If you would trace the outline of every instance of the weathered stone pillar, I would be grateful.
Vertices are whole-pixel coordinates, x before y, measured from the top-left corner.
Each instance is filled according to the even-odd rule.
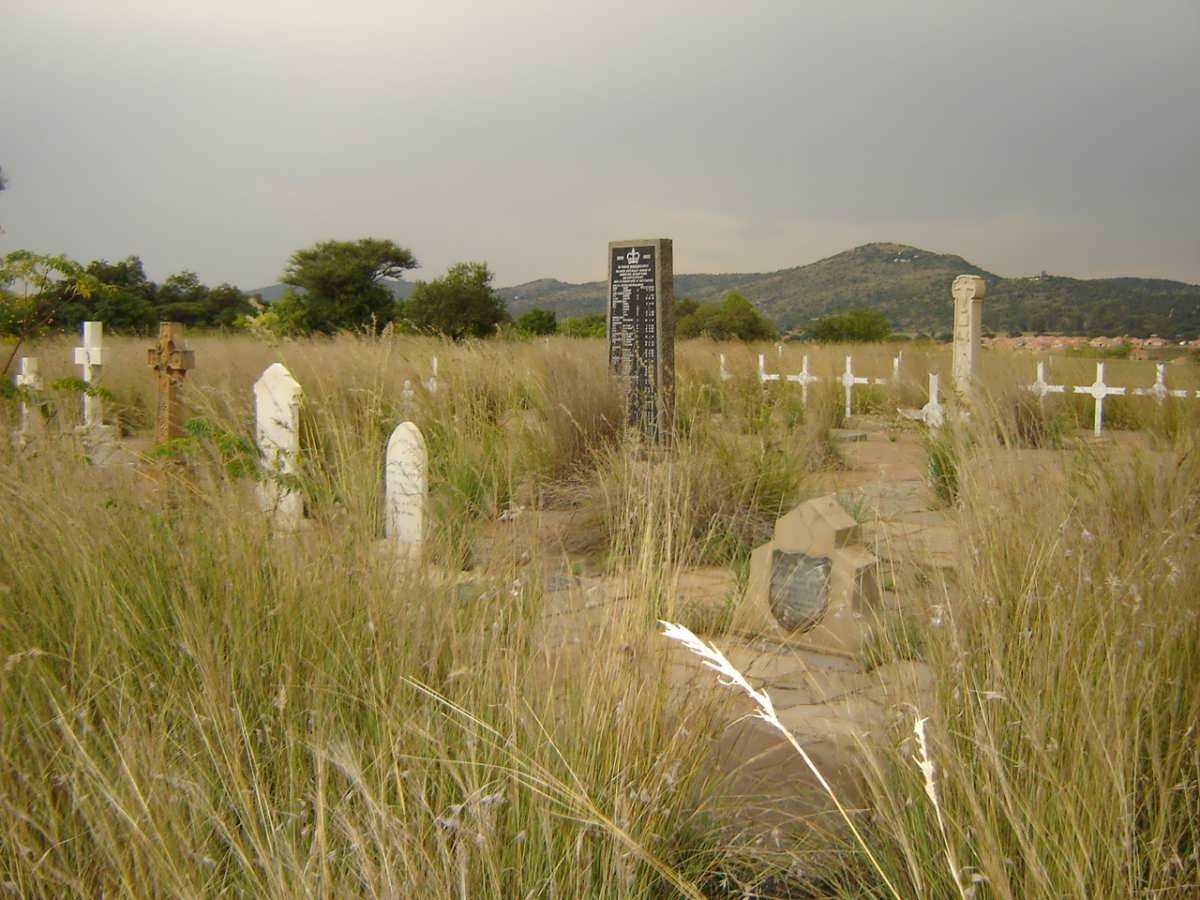
[[[951,291],[954,301],[953,360],[953,374],[955,390],[962,397],[967,397],[971,392],[978,378],[979,354],[981,331],[982,300],[986,293],[986,283],[981,276],[965,274],[955,278]]]

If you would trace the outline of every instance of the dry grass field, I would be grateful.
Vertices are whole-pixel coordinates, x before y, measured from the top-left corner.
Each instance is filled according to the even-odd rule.
[[[271,345],[243,337],[195,336],[196,366],[185,382],[190,436],[136,467],[91,468],[69,438],[79,393],[55,380],[76,377],[66,338],[41,344],[46,439],[24,454],[9,446],[17,402],[0,399],[0,896],[724,897],[1191,897],[1200,893],[1200,400],[1109,399],[1104,441],[1090,440],[1091,398],[1049,397],[1044,409],[1015,385],[1034,380],[1033,357],[984,353],[984,399],[970,419],[928,439],[930,472],[966,547],[957,572],[903,597],[915,626],[888,632],[879,654],[923,658],[934,674],[936,700],[898,720],[863,772],[870,802],[853,814],[864,841],[838,840],[823,854],[759,843],[731,828],[703,761],[718,716],[708,704],[672,711],[661,679],[628,659],[665,618],[719,633],[722,624],[691,619],[671,590],[682,570],[726,566],[744,580],[747,556],[783,510],[835,482],[845,464],[829,430],[842,425],[841,388],[820,384],[804,409],[797,385],[757,383],[757,353],[779,372],[775,348],[680,344],[676,444],[669,454],[643,449],[624,431],[600,340],[469,344],[348,336]],[[273,534],[255,504],[252,383],[278,360],[304,385],[302,473],[308,527],[296,535]],[[391,429],[408,417],[422,428],[430,453],[431,546],[422,567],[400,569],[382,552],[382,452]],[[834,374],[850,352],[857,373],[886,379],[901,348],[903,383],[855,388],[856,413],[907,433],[895,410],[924,404],[926,372],[950,373],[947,347],[785,348],[782,370]],[[149,455],[155,394],[142,339],[111,338],[103,380],[108,414],[132,450]],[[630,602],[553,653],[539,632],[552,571],[618,580]],[[534,560],[494,539],[499,517],[531,509],[571,511],[570,539]],[[1106,366],[1109,384],[1151,385],[1152,364],[1116,360]],[[1060,384],[1090,384],[1095,360],[1057,359],[1050,370]],[[1019,464],[1021,450],[1052,452],[1057,475]],[[1200,368],[1169,366],[1171,387],[1200,388]],[[435,395],[420,389],[436,354],[441,382]],[[401,409],[404,380],[418,386],[414,410]],[[737,378],[720,382],[718,351]],[[914,724],[923,719],[928,771]]]

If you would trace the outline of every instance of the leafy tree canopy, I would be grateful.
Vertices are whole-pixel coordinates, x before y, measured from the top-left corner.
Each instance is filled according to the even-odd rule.
[[[870,343],[888,340],[891,330],[887,317],[877,310],[863,309],[854,309],[842,315],[828,317],[818,321],[809,329],[807,336],[815,341],[827,343],[852,342]]]
[[[62,255],[50,256],[17,249],[0,260],[0,336],[16,338],[0,374],[6,374],[23,341],[40,333],[55,324],[65,298],[87,300],[106,291],[106,287],[77,263]]]
[[[602,338],[606,336],[607,323],[605,314],[590,314],[566,319],[561,323],[559,331],[566,336],[576,338]]]
[[[417,261],[411,252],[390,240],[363,238],[356,241],[326,241],[293,253],[283,273],[282,282],[294,288],[275,304],[277,313],[299,330],[330,333],[340,330],[371,326],[379,329],[392,317],[393,296],[381,282],[399,276],[405,271],[417,267]]]
[[[444,277],[427,282],[419,281],[407,301],[399,305],[400,316],[413,327],[422,332],[443,334],[457,341],[467,337],[486,337],[494,334],[498,326],[511,320],[503,301],[491,286],[493,275],[484,262],[462,262],[451,266]]]
[[[515,324],[518,330],[528,335],[548,335],[556,333],[558,327],[557,323],[556,314],[552,311],[535,308],[518,317]]]
[[[735,292],[729,292],[720,303],[697,304],[693,301],[684,299],[676,305],[676,335],[680,338],[689,338],[705,336],[718,341],[730,340],[752,341],[774,339],[778,334],[773,325],[756,310],[747,298]]]

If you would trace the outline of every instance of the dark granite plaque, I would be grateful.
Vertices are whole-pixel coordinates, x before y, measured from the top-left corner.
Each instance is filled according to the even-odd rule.
[[[671,431],[673,407],[673,299],[672,246],[669,238],[641,241],[617,242],[609,245],[608,345],[610,370],[621,380],[626,392],[629,424],[640,429],[647,438],[657,441],[665,440]]]
[[[772,614],[785,630],[804,633],[814,627],[824,615],[829,601],[829,582],[832,566],[830,557],[816,557],[801,553],[788,553],[777,548],[772,551],[768,601]]]

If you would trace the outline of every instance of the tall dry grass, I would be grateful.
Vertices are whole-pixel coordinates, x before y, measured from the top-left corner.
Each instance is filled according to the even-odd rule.
[[[937,678],[937,705],[901,720],[870,772],[876,809],[864,833],[885,877],[851,847],[838,865],[797,857],[801,878],[760,848],[731,839],[703,768],[704,740],[720,719],[712,704],[677,710],[639,657],[655,618],[675,618],[672,582],[686,566],[739,566],[781,509],[809,493],[808,473],[840,464],[828,432],[842,423],[840,388],[825,382],[801,408],[796,385],[755,383],[758,350],[694,342],[679,348],[678,434],[670,454],[638,447],[625,435],[598,341],[453,346],[425,340],[342,337],[269,346],[244,338],[196,338],[199,365],[185,387],[191,415],[206,424],[175,449],[190,465],[170,504],[137,472],[88,469],[70,441],[47,441],[33,457],[0,446],[0,803],[0,885],[17,896],[100,895],[662,896],[743,884],[765,896],[887,896],[887,880],[911,896],[1191,896],[1197,889],[1198,570],[1195,423],[1189,406],[1130,397],[1131,419],[1149,438],[1094,446],[1075,430],[1091,418],[1075,397],[1031,405],[1010,384],[1033,379],[1031,360],[985,355],[985,404],[966,431],[948,431],[940,451],[956,482],[952,507],[968,551],[955,578],[904,600],[924,613],[921,648],[893,648],[926,658]],[[509,558],[467,571],[498,514],[517,506],[571,506],[591,513],[596,561],[623,597],[603,623],[549,647],[542,617],[552,602],[544,575]],[[305,387],[303,489],[311,527],[291,538],[269,534],[238,456],[252,432],[252,381],[274,360],[282,360]],[[381,458],[387,433],[402,419],[416,420],[430,442],[433,545],[427,567],[401,573],[379,548]],[[105,377],[112,413],[136,437],[149,427],[154,387],[138,341],[113,340]],[[856,409],[882,415],[924,402],[924,371],[949,366],[944,350],[906,346],[902,384],[856,389]],[[841,371],[844,349],[785,347],[783,371],[798,371],[801,352],[821,376]],[[853,348],[856,372],[886,378],[894,348]],[[78,398],[66,390],[46,391],[49,430],[72,423]],[[67,340],[38,348],[48,382],[71,375]],[[442,384],[432,396],[419,385],[438,355]],[[911,726],[926,715],[926,771]],[[720,383],[716,355],[723,350],[738,380]],[[15,404],[0,401],[0,427],[14,427]],[[405,379],[417,386],[411,407],[400,399]]]

